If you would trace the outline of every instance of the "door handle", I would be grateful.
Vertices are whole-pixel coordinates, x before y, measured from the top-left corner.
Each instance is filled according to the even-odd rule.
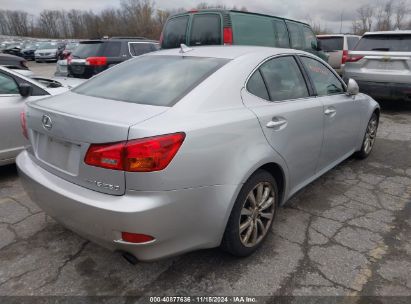
[[[267,128],[276,129],[280,129],[281,127],[285,127],[287,123],[288,122],[284,119],[277,118],[273,118],[270,122],[268,122],[266,126]]]
[[[333,108],[327,108],[324,112],[325,115],[329,116],[333,116],[335,115],[337,111]]]

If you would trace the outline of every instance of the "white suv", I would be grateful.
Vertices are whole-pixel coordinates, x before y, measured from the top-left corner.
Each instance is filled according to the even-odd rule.
[[[354,78],[358,83],[362,92],[370,95],[375,98],[411,101],[411,31],[391,31],[387,32],[379,32],[365,33],[353,51],[350,51],[344,71],[344,79]]]
[[[342,75],[345,63],[348,57],[348,52],[354,49],[361,37],[354,35],[337,34],[335,35],[318,35],[317,37],[321,42],[321,47],[324,52],[329,56],[328,63],[335,69],[338,74]]]

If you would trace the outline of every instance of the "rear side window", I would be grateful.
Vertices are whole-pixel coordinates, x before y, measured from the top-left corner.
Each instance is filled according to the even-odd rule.
[[[173,56],[151,56],[148,55],[139,57],[120,65],[114,67],[79,86],[73,91],[80,94],[102,98],[140,104],[160,106],[172,106],[179,100],[212,74],[230,60],[225,59]]]
[[[257,70],[250,78],[247,84],[247,90],[252,94],[266,100],[270,100],[267,89],[264,82],[263,78],[262,78],[260,70]]]
[[[305,43],[303,37],[301,26],[299,24],[292,22],[287,22],[287,26],[290,34],[291,46],[292,48],[302,50],[305,48]]]
[[[130,42],[129,45],[130,54],[133,56],[139,56],[153,51],[154,49],[152,45],[148,43],[136,43]]]
[[[289,56],[284,57],[275,58],[263,64],[260,69],[262,75],[266,83],[271,100],[276,101],[289,100],[308,97],[309,93],[305,81],[297,64],[294,58]]]
[[[236,45],[245,45],[268,46],[277,46],[276,39],[273,22],[271,18],[260,16],[255,16],[247,14],[238,14],[232,13],[233,32],[234,36],[234,41]]]
[[[104,44],[104,47],[103,56],[110,57],[118,57],[120,56],[121,48],[121,42],[117,42],[109,41]]]
[[[357,44],[360,39],[359,37],[347,37],[348,50],[354,50]]]
[[[323,51],[331,52],[332,51],[343,50],[344,48],[344,38],[342,37],[319,37],[319,38],[321,41],[321,46]]]
[[[201,14],[197,15],[194,15],[192,23],[191,30],[190,45],[220,45],[222,42],[221,31],[221,17],[217,14]]]
[[[163,33],[163,37],[162,48],[168,49],[173,48],[178,48],[182,44],[186,44],[186,35],[189,16],[183,16],[175,18],[169,20],[166,25]]]
[[[405,52],[411,52],[411,35],[406,35],[396,34],[394,35],[373,35],[363,36],[355,48],[355,50],[360,51],[382,51]]]
[[[341,94],[345,92],[344,88],[341,82],[325,65],[314,59],[306,57],[301,57],[302,60],[310,76],[316,90],[318,96],[323,96],[330,95]]]

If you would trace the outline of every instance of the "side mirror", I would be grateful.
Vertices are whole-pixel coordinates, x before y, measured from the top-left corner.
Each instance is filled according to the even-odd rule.
[[[33,91],[33,87],[29,84],[25,83],[23,83],[19,85],[19,92],[22,97],[27,97],[31,96]]]
[[[350,78],[348,81],[347,88],[347,93],[345,93],[349,96],[354,96],[359,94],[359,87],[356,81],[355,80]]]

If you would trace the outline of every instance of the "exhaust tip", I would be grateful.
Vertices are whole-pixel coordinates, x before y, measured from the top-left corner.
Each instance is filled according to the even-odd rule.
[[[133,265],[136,265],[138,263],[138,259],[133,255],[130,253],[126,252],[122,252],[122,255],[124,259],[128,262]]]

